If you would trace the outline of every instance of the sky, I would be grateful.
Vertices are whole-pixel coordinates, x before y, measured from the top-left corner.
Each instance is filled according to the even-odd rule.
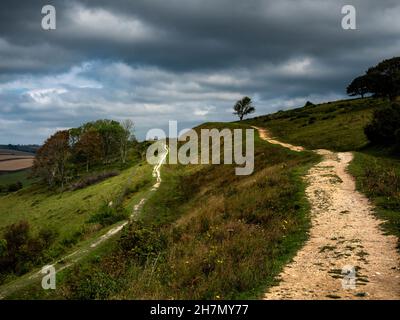
[[[0,144],[41,144],[50,135],[59,130],[79,126],[85,122],[99,119],[134,120],[136,137],[143,139],[150,128],[168,128],[168,120],[177,120],[181,129],[210,121],[233,121],[232,107],[237,100],[246,95],[252,97],[256,110],[254,116],[301,106],[308,100],[315,103],[345,98],[345,88],[351,80],[384,59],[400,55],[400,2],[396,0],[281,0],[277,1],[263,0],[96,0],[42,1],[2,0],[0,4]],[[341,27],[342,5],[351,4],[356,8],[357,30],[345,30]],[[56,30],[42,30],[42,6],[52,4],[56,10]]]

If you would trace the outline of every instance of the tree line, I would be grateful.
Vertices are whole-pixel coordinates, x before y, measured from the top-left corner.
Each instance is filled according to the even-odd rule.
[[[377,65],[368,69],[365,74],[355,78],[347,87],[347,94],[351,96],[361,96],[363,99],[366,94],[371,94],[375,97],[388,98],[393,102],[400,93],[400,57],[396,57],[384,60]]]
[[[355,96],[359,95],[363,98],[366,94],[371,94],[377,98],[387,98],[391,101],[390,105],[374,110],[371,122],[366,125],[364,132],[366,136],[372,145],[378,145],[388,147],[395,153],[400,154],[400,104],[395,101],[400,94],[400,57],[393,58],[384,60],[377,65],[368,69],[365,74],[354,79],[347,88],[347,93],[351,96]]]
[[[66,130],[58,131],[47,139],[43,145],[37,150],[32,171],[34,176],[38,177],[50,187],[55,187],[59,186],[64,187],[65,183],[71,180],[80,172],[84,171],[88,172],[94,166],[109,166],[116,163],[126,164],[128,156],[128,148],[137,141],[133,133],[134,123],[130,120],[126,120],[119,122],[112,120],[104,119],[86,123],[79,127]]]

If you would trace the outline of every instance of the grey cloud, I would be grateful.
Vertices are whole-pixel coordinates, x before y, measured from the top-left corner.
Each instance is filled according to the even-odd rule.
[[[177,119],[189,125],[205,121],[234,119],[229,110],[234,101],[242,95],[253,95],[257,105],[257,114],[300,105],[306,100],[321,101],[343,97],[346,85],[351,79],[382,59],[399,54],[400,4],[397,0],[352,0],[357,10],[358,31],[345,31],[340,28],[341,6],[349,2],[342,0],[283,0],[279,1],[261,0],[236,1],[232,0],[129,0],[111,1],[101,0],[49,1],[57,8],[57,31],[43,31],[40,26],[42,1],[12,1],[1,2],[0,20],[0,142],[41,142],[47,134],[59,128],[72,126],[101,117],[117,118],[132,117],[137,123],[139,136],[143,137],[147,128],[164,125],[168,119]],[[27,128],[24,134],[19,125]]]

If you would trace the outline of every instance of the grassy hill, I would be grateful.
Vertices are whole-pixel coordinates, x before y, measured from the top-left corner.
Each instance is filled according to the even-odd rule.
[[[148,200],[144,206],[138,222],[130,224],[124,231],[119,241],[111,244],[107,251],[88,258],[73,268],[61,272],[58,276],[57,291],[42,291],[38,283],[16,293],[12,297],[100,299],[116,298],[129,299],[158,298],[171,299],[221,299],[258,297],[300,247],[306,238],[309,225],[308,206],[304,194],[304,185],[301,177],[312,164],[320,158],[311,152],[298,153],[266,143],[257,136],[255,142],[255,172],[249,176],[235,176],[234,165],[164,165],[162,169],[163,181],[160,188]],[[209,123],[199,128],[247,128],[247,125],[220,123]]]
[[[338,151],[354,151],[354,158],[349,169],[356,179],[357,187],[360,191],[367,195],[376,207],[377,216],[385,220],[384,227],[390,233],[400,236],[400,158],[388,149],[370,146],[364,133],[364,128],[370,121],[374,110],[388,106],[389,100],[367,98],[365,99],[346,100],[308,106],[291,110],[278,112],[270,115],[258,117],[244,122],[268,128],[273,135],[284,141],[304,146],[309,149],[328,149]]]
[[[351,151],[360,149],[368,143],[363,131],[364,126],[372,119],[373,110],[389,105],[388,101],[375,99],[356,99],[354,100],[346,100],[313,105],[286,111],[280,111],[276,113],[247,120],[245,122],[263,127],[267,127],[275,136],[282,140],[303,146],[309,149],[316,149],[323,148],[336,151]]]
[[[0,196],[0,235],[4,234],[14,224],[24,221],[29,224],[32,235],[36,236],[45,231],[50,231],[55,235],[55,239],[47,249],[39,261],[34,261],[34,265],[27,263],[19,273],[24,273],[29,271],[37,265],[43,265],[59,257],[63,254],[75,250],[81,243],[102,233],[111,225],[118,220],[125,219],[133,209],[133,205],[147,192],[152,183],[152,166],[145,164],[138,164],[113,177],[79,190],[62,192],[50,191],[41,185],[34,184],[26,187],[16,192]],[[125,215],[110,217],[107,210],[109,202],[121,202]],[[18,275],[3,273],[0,278],[0,282],[8,282]],[[24,175],[24,172],[19,172],[18,175]]]
[[[9,172],[0,174],[0,185],[4,186],[9,185],[13,183],[15,183],[19,181],[23,184],[23,186],[27,187],[33,184],[37,179],[34,179],[30,178],[30,169],[26,169],[28,170],[24,170],[15,172]]]
[[[43,291],[37,282],[15,292],[8,298],[113,299],[223,299],[258,298],[272,282],[275,277],[306,240],[309,226],[308,205],[304,194],[305,186],[302,178],[310,166],[319,161],[319,156],[309,151],[298,153],[264,142],[256,135],[255,146],[255,170],[251,176],[235,176],[234,165],[163,165],[162,170],[162,183],[159,189],[148,198],[137,221],[126,227],[120,237],[109,242],[71,268],[57,274],[57,291]],[[376,214],[387,220],[385,227],[388,232],[399,235],[400,189],[400,163],[398,158],[390,154],[388,150],[369,147],[362,128],[370,121],[373,110],[387,105],[384,100],[359,99],[333,102],[285,111],[252,119],[239,123],[207,123],[197,128],[247,128],[253,125],[265,127],[282,140],[311,149],[322,148],[340,151],[354,151],[355,157],[349,169],[356,178],[358,188],[367,195],[376,206]],[[0,201],[0,212],[7,212],[0,219],[0,227],[24,217],[32,220],[32,224],[54,223],[63,235],[68,237],[84,226],[91,213],[106,199],[115,196],[134,172],[135,193],[124,204],[132,206],[140,200],[140,192],[145,192],[150,166],[131,168],[117,176],[97,185],[59,195],[36,194],[34,189],[25,189]]]

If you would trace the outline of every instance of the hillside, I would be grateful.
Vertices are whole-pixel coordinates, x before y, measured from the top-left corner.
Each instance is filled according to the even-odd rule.
[[[301,177],[311,165],[319,159],[311,152],[300,153],[289,151],[281,147],[267,144],[256,136],[255,147],[255,172],[249,176],[235,176],[233,165],[164,165],[162,169],[163,182],[158,190],[145,203],[139,215],[139,221],[131,223],[123,233],[119,241],[112,243],[104,255],[100,252],[83,260],[76,266],[59,273],[60,282],[55,292],[45,292],[33,284],[9,297],[103,299],[113,298],[132,299],[152,298],[212,299],[247,298],[259,296],[306,239],[309,220]],[[235,124],[209,123],[197,128],[239,128],[244,126]]]
[[[276,277],[304,244],[310,229],[310,205],[307,200],[304,176],[321,160],[321,156],[309,151],[297,152],[278,145],[268,143],[256,134],[255,145],[255,170],[251,176],[235,176],[234,165],[162,165],[162,182],[157,192],[146,193],[151,183],[149,166],[137,165],[99,184],[59,195],[45,194],[31,187],[2,198],[0,211],[7,213],[0,217],[0,228],[24,218],[30,220],[36,233],[40,224],[54,224],[60,235],[50,251],[50,257],[60,256],[60,243],[63,253],[72,252],[119,224],[113,224],[101,229],[92,229],[88,219],[129,184],[123,207],[138,210],[138,218],[123,229],[122,234],[114,237],[57,274],[57,290],[45,291],[40,288],[39,279],[34,281],[10,281],[2,292],[8,298],[57,299],[233,299],[262,297],[266,290],[276,283]],[[373,110],[386,104],[384,100],[359,99],[333,102],[285,111],[236,123],[207,123],[195,129],[210,128],[249,128],[253,125],[266,128],[279,140],[312,149],[326,149],[340,151],[355,151],[349,170],[356,178],[358,190],[367,195],[377,208],[375,214],[386,220],[385,231],[399,236],[399,184],[400,161],[387,151],[369,147],[362,128],[370,121]],[[71,244],[65,247],[65,239],[72,240]],[[328,180],[337,183],[333,174]]]
[[[244,122],[263,127],[267,127],[274,135],[282,140],[303,146],[310,150],[314,149],[323,148],[335,151],[351,151],[360,149],[368,143],[363,131],[364,126],[371,120],[373,110],[389,105],[389,102],[381,99],[356,99],[331,102],[316,105],[312,105],[280,112],[247,120]]]
[[[394,155],[385,148],[372,147],[368,145],[368,141],[364,133],[364,128],[371,120],[373,111],[389,105],[389,100],[366,98],[364,99],[346,100],[307,106],[291,110],[278,112],[270,115],[249,119],[245,123],[266,127],[276,137],[286,142],[304,146],[309,149],[325,149],[337,151],[354,151],[354,158],[349,167],[350,172],[356,179],[357,187],[362,193],[366,194],[376,207],[375,214],[386,221],[384,227],[390,233],[400,237],[400,158]]]

